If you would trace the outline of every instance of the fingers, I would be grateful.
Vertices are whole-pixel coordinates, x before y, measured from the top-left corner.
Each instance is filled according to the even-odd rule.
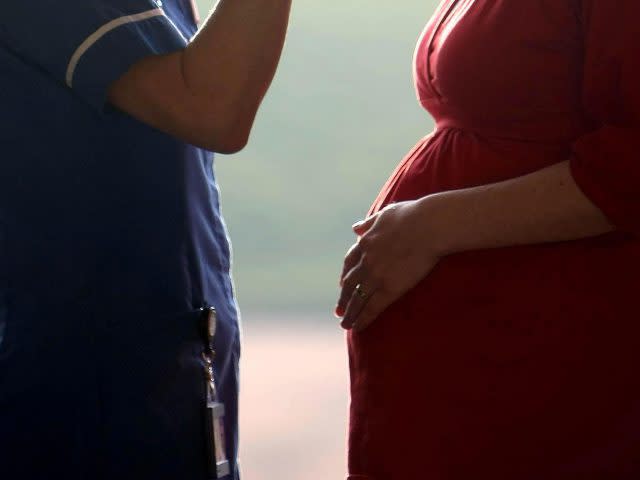
[[[425,240],[424,235],[414,235],[417,215],[422,211],[417,209],[415,200],[387,205],[383,210],[352,226],[358,237],[357,247],[348,254],[342,274],[342,290],[340,294],[337,311],[338,316],[342,315],[342,327],[359,332],[365,329],[393,303],[429,273],[438,262],[439,257],[423,247]],[[361,286],[359,291],[357,285]]]
[[[360,332],[369,327],[374,321],[393,301],[393,296],[380,289],[375,289],[372,293],[366,292],[367,296],[363,297],[354,291],[340,326],[346,329],[351,329],[355,332]]]
[[[335,315],[339,317],[343,317],[346,311],[347,306],[351,301],[355,287],[360,281],[364,275],[361,264],[362,258],[362,235],[366,234],[376,221],[378,215],[373,215],[362,221],[356,223],[353,227],[354,231],[359,235],[358,241],[350,248],[345,258],[340,278],[340,284],[341,290],[335,310]]]
[[[340,278],[340,286],[342,286],[345,277],[356,265],[360,260],[362,253],[361,243],[361,238],[358,238],[358,240],[349,250],[346,254]],[[360,237],[366,233],[373,225],[377,218],[377,214],[372,216],[353,225],[353,229]]]
[[[335,308],[334,312],[337,317],[341,317],[343,316],[349,299],[353,290],[358,282],[357,272],[356,268],[361,259],[361,250],[358,242],[352,246],[345,257],[339,283],[341,288],[338,301]]]
[[[347,329],[352,329],[358,317],[358,316],[365,307],[372,297],[374,290],[368,290],[372,287],[368,287],[362,284],[358,284],[352,291],[348,299],[348,303],[345,309],[344,317],[341,322],[341,327]]]
[[[350,248],[345,257],[345,258],[340,278],[340,286],[343,286],[344,279],[349,272],[357,265],[360,260],[361,255],[361,251],[359,243],[357,242]]]
[[[378,217],[378,214],[376,214],[356,223],[352,226],[353,230],[356,234],[360,236],[364,234],[373,226],[375,222]]]
[[[348,304],[351,300],[357,286],[362,280],[364,276],[364,270],[362,263],[359,259],[357,264],[346,274],[342,280],[342,286],[335,312],[338,317],[343,317],[345,313]]]
[[[360,332],[369,327],[379,315],[383,313],[386,308],[392,303],[392,297],[381,290],[379,290],[370,297],[357,314],[354,311],[355,318],[351,320],[351,312],[347,311],[344,318],[351,323],[351,327],[354,332]]]

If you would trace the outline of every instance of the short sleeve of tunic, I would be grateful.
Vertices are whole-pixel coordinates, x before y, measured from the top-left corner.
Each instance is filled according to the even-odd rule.
[[[574,178],[581,189],[608,217],[618,229],[638,235],[640,231],[640,3],[636,0],[581,0],[580,16],[583,30],[584,58],[584,69],[582,75],[582,100],[584,109],[593,122],[593,131],[579,138],[574,144],[571,167]]]
[[[0,7],[0,48],[6,48],[24,60],[71,88],[86,101],[99,109],[105,105],[108,87],[138,60],[146,56],[172,52],[185,46],[186,40],[160,7],[161,3],[150,0],[31,0],[5,0]]]

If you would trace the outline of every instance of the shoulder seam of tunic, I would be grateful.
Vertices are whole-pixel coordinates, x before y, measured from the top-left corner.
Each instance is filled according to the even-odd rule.
[[[82,56],[96,43],[109,32],[117,28],[126,24],[142,21],[158,16],[165,16],[164,12],[160,7],[133,15],[126,15],[112,20],[102,26],[84,40],[76,50],[71,57],[67,67],[65,80],[68,87],[72,88],[73,84],[73,79],[76,68]]]

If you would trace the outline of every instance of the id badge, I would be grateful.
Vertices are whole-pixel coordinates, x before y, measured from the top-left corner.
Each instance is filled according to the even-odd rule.
[[[207,433],[208,443],[207,448],[209,471],[209,477],[212,479],[221,479],[231,474],[229,462],[226,456],[226,448],[224,426],[224,404],[217,401],[215,397],[215,389],[210,386],[206,405]]]
[[[213,348],[213,340],[215,335],[217,323],[217,314],[214,308],[204,309],[204,316],[205,350],[203,354],[206,388],[205,411],[206,422],[208,475],[210,479],[223,479],[231,474],[230,465],[226,455],[226,448],[224,426],[224,417],[225,411],[224,404],[218,401],[213,365],[215,356]]]

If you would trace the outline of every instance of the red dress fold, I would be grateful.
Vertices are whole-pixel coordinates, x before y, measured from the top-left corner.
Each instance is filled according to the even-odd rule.
[[[370,480],[421,479],[429,480],[640,479],[640,347],[640,311],[637,300],[640,283],[640,88],[640,2],[633,0],[444,0],[420,37],[415,57],[415,81],[419,100],[436,121],[436,130],[417,144],[386,183],[372,207],[373,212],[392,202],[413,199],[441,191],[471,187],[517,177],[569,159],[574,178],[586,195],[607,214],[618,229],[613,233],[585,240],[469,252],[446,257],[430,275],[388,309],[366,332],[348,336],[351,376],[351,402],[348,469],[353,478]]]

